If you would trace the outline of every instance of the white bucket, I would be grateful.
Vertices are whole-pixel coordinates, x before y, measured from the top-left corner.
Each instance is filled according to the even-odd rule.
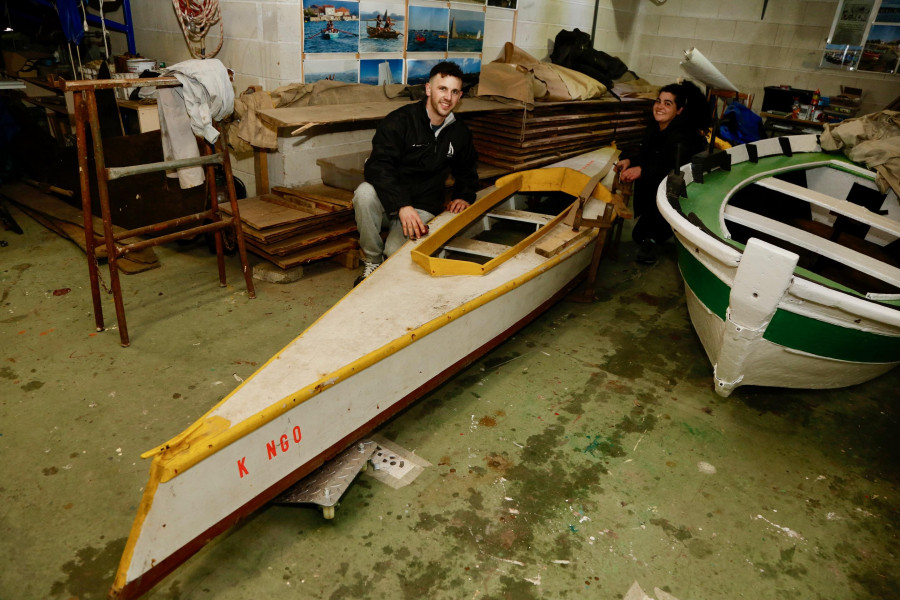
[[[157,65],[156,61],[143,58],[126,59],[127,72],[140,74],[145,70],[151,70],[155,69]]]

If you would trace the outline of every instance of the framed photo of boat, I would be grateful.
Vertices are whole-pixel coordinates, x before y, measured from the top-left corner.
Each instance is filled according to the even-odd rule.
[[[355,1],[340,0],[327,4],[320,4],[315,0],[303,0],[303,52],[308,53],[357,53],[359,46],[359,2]]]
[[[388,52],[402,52],[404,47],[406,22],[406,5],[401,3],[372,2],[365,0],[360,3],[359,40],[359,53]]]
[[[406,52],[447,52],[449,28],[449,9],[436,7],[409,6],[409,29],[407,35]]]
[[[481,10],[469,10],[452,8],[449,15],[450,21],[448,40],[448,52],[481,52],[483,47],[483,35],[485,23],[485,12]]]

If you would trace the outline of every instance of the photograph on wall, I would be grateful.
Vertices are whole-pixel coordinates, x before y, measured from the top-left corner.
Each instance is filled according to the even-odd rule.
[[[338,53],[357,52],[359,44],[359,2],[335,1],[323,5],[314,0],[304,0],[304,35],[303,52],[308,53]]]
[[[409,6],[409,20],[407,36],[407,52],[443,52],[447,50],[449,27],[449,8]]]
[[[487,6],[502,8],[511,9],[517,9],[517,0],[487,0]]]
[[[473,4],[483,6],[486,4],[486,0],[452,0],[455,2],[453,3],[458,3]]]
[[[430,71],[436,65],[444,59],[426,59],[422,60],[407,60],[407,85],[420,85],[428,83]]]
[[[900,57],[900,25],[885,25],[875,24],[870,29],[857,66],[857,70],[884,73],[895,73],[897,69],[897,64]]]
[[[357,60],[353,59],[335,59],[331,60],[307,60],[303,62],[304,74],[304,83],[314,83],[321,80],[326,80],[339,81],[349,83],[358,83],[359,78],[358,73],[359,64]]]
[[[481,58],[449,57],[447,60],[455,63],[459,65],[465,76],[479,74],[481,69]]]
[[[401,58],[391,59],[380,58],[378,59],[361,59],[360,66],[359,83],[374,85],[395,84],[401,84],[403,80],[403,61]]]
[[[842,0],[837,9],[829,38],[826,44],[821,63],[821,67],[841,69],[852,69],[860,59],[867,25],[876,0]]]
[[[894,23],[900,23],[900,0],[882,0],[882,1],[875,19],[875,23],[881,23],[885,24]]]
[[[360,53],[385,52],[403,52],[405,37],[405,4],[388,3],[363,0],[360,4],[359,12],[360,16],[359,27],[359,49]]]
[[[448,38],[448,52],[472,52],[481,53],[483,45],[483,36],[485,20],[485,14],[482,10],[475,11],[469,10],[451,9],[449,13],[450,24]]]

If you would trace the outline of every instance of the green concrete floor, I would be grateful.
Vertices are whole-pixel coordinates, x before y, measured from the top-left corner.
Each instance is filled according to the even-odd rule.
[[[348,490],[332,522],[310,507],[269,507],[207,546],[144,597],[158,600],[281,598],[352,599],[457,599],[622,598],[635,581],[652,596],[656,587],[681,600],[750,598],[857,599],[898,597],[898,394],[900,370],[851,389],[821,392],[741,388],[726,400],[713,393],[710,366],[690,325],[675,262],[670,255],[651,268],[632,263],[634,244],[623,243],[620,257],[602,264],[601,302],[588,305],[563,301],[510,340],[381,428],[381,434],[433,463],[410,486],[395,490],[362,473]],[[129,531],[150,467],[138,454],[178,434],[346,293],[357,273],[329,263],[310,266],[302,280],[286,285],[257,282],[258,299],[248,300],[234,260],[229,260],[229,287],[218,288],[214,259],[203,246],[158,248],[162,269],[122,278],[132,347],[122,349],[115,329],[95,334],[84,254],[13,209],[26,234],[0,233],[9,245],[0,249],[0,533],[0,600],[105,598]],[[112,301],[105,302],[108,324],[114,324]]]

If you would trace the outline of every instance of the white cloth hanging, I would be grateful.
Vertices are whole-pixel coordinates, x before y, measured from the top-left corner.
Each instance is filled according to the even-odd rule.
[[[188,114],[182,88],[140,88],[157,90],[157,105],[159,116],[164,161],[191,158],[195,158],[200,156],[197,140],[192,130],[191,121]],[[205,180],[203,167],[195,166],[178,169],[177,172],[167,171],[167,176],[172,178],[177,177],[181,188],[185,189],[195,187],[202,184]]]
[[[225,66],[216,58],[202,60],[194,59],[181,62],[171,66],[163,71],[164,75],[174,76],[182,83],[184,101],[194,134],[214,143],[218,139],[219,133],[213,126],[213,121],[219,121],[230,115],[234,108],[234,92]]]

